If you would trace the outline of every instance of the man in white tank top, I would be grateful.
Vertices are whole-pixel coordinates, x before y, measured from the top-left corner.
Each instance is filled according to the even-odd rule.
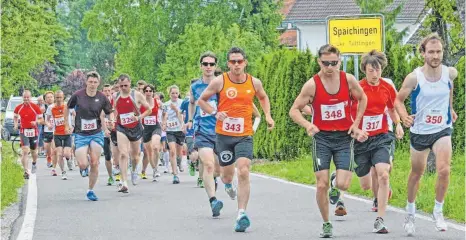
[[[405,78],[397,97],[396,108],[405,126],[410,127],[411,159],[412,168],[408,180],[408,199],[406,209],[408,213],[405,222],[404,227],[408,235],[413,235],[415,231],[414,223],[415,205],[415,200],[418,189],[418,184],[426,166],[429,150],[433,151],[436,157],[436,165],[438,176],[436,188],[435,206],[433,212],[433,217],[438,231],[447,231],[447,226],[442,213],[443,205],[449,182],[450,166],[452,151],[451,137],[452,131],[452,123],[456,121],[457,116],[453,109],[452,101],[453,81],[458,74],[455,68],[442,65],[443,51],[442,39],[436,34],[431,34],[421,41],[419,50],[425,61],[423,66],[417,68]],[[407,113],[404,102],[411,93],[411,100],[412,116]]]

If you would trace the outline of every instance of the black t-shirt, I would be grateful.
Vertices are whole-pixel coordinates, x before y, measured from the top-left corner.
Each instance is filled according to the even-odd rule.
[[[81,89],[73,94],[68,102],[68,109],[73,109],[74,108],[76,112],[74,132],[80,135],[93,135],[102,131],[101,127],[100,114],[103,110],[105,114],[109,114],[113,111],[110,103],[103,93],[99,92],[93,97],[88,96],[85,89]]]

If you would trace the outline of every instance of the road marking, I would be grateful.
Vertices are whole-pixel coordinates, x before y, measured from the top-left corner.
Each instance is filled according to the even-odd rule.
[[[17,238],[17,240],[31,240],[33,237],[35,223],[37,210],[37,189],[36,174],[30,174],[28,182],[28,186],[27,203],[22,226]]]
[[[251,173],[251,175],[262,178],[267,179],[274,180],[282,183],[289,184],[314,190],[316,191],[316,187],[299,183],[292,182],[278,178],[260,174],[255,173]],[[370,204],[372,204],[372,201],[367,199],[348,194],[346,191],[344,197],[350,199]],[[448,221],[446,221],[449,227],[456,229],[456,230],[465,231],[465,225],[458,224]],[[405,210],[388,205],[387,210],[403,214],[407,214]],[[419,214],[414,215],[420,219],[432,222],[434,222],[432,218],[431,217]]]

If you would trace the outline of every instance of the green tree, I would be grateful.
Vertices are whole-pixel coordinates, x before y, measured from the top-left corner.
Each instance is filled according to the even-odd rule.
[[[29,74],[45,63],[45,61],[54,62],[54,58],[58,53],[55,45],[67,37],[65,29],[57,22],[54,9],[55,5],[55,1],[28,1],[24,0],[6,1],[2,1],[2,17],[1,21],[2,31],[1,52],[2,50],[1,62],[2,66],[1,71],[2,82],[1,86],[2,90],[5,95],[14,94],[18,94],[18,90],[22,88],[37,89],[37,84],[33,77]]]

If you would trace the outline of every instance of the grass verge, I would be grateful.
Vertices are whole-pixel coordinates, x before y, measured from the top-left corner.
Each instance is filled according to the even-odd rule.
[[[315,185],[315,176],[313,172],[312,156],[304,156],[298,159],[290,161],[270,162],[262,162],[253,164],[252,171],[284,179],[295,182]],[[444,212],[445,216],[456,221],[463,223],[465,222],[465,206],[464,202],[465,196],[465,157],[459,154],[453,155],[451,170],[450,183],[444,206]],[[408,152],[400,151],[395,152],[394,168],[390,177],[390,182],[392,189],[393,195],[389,202],[390,206],[405,207],[407,198],[407,180],[411,167]],[[416,201],[416,207],[420,210],[429,213],[433,211],[435,192],[436,174],[426,175],[422,177]],[[359,184],[359,180],[354,173],[351,185],[348,192],[353,194],[372,198],[372,191],[363,191]],[[332,165],[332,171],[335,166]]]
[[[17,163],[17,156],[13,152],[11,148],[11,143],[2,140],[2,150],[1,173],[1,211],[3,212],[4,209],[12,203],[16,202],[18,196],[17,192],[17,188],[21,187],[24,183],[22,166]]]

